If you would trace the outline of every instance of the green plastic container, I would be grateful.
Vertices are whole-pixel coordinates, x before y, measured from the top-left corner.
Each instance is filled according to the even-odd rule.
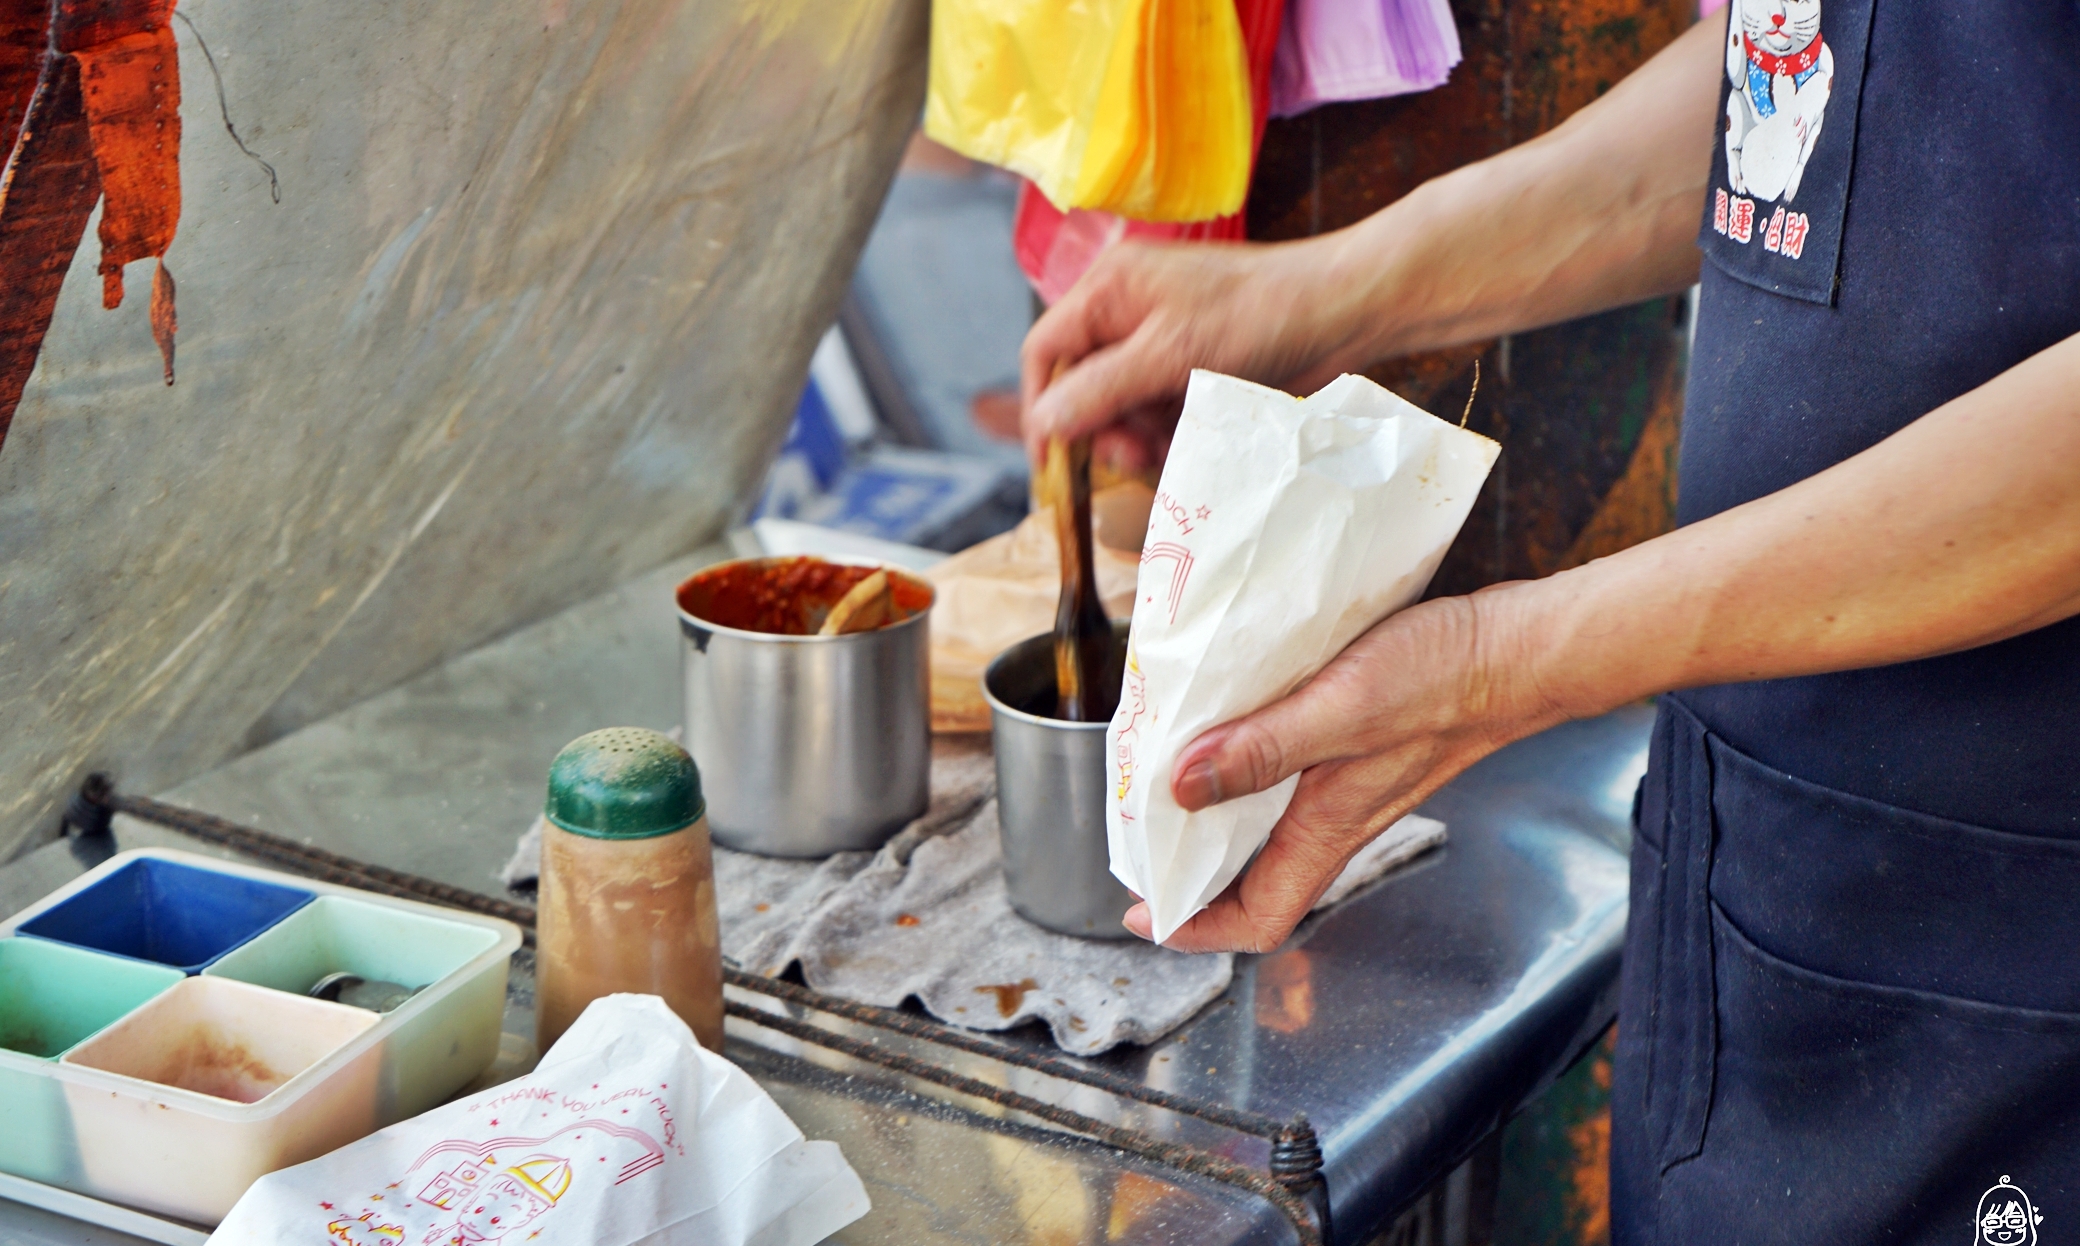
[[[333,895],[321,896],[208,967],[203,976],[224,977],[302,996],[328,974],[341,971],[418,990],[448,977],[500,943],[498,930],[431,917],[395,907]],[[385,1120],[414,1115],[438,1104],[482,1070],[495,1055],[504,984],[482,974],[440,1004],[401,1021],[386,1041],[378,1111]],[[488,1026],[480,1023],[487,1010],[495,1018]]]
[[[96,953],[63,944],[28,938],[0,938],[0,1048],[8,1053],[0,1062],[0,1170],[53,1184],[77,1179],[80,1162],[62,1087],[40,1068],[186,977],[179,969]]]

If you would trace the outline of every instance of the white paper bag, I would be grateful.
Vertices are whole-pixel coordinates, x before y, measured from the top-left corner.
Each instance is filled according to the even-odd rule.
[[[265,1176],[248,1191],[210,1239],[211,1246],[274,1246],[290,1242],[370,1246],[810,1246],[866,1213],[870,1204],[858,1178],[832,1142],[807,1140],[761,1087],[728,1060],[699,1047],[686,1025],[655,996],[617,995],[595,1000],[550,1051],[534,1073],[402,1122],[318,1159]]]
[[[1291,799],[1297,776],[1263,792],[1188,814],[1172,798],[1171,775],[1180,752],[1201,733],[1289,694],[1379,619],[1418,600],[1460,527],[1501,447],[1487,438],[1439,420],[1363,377],[1346,374],[1305,400],[1224,375],[1194,371],[1144,543],[1123,694],[1108,731],[1108,829],[1112,872],[1150,905],[1155,939],[1162,942],[1230,884],[1265,840]]]

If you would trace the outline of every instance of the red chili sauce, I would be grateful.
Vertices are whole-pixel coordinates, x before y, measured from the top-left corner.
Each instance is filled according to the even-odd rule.
[[[829,562],[809,555],[747,560],[729,563],[700,572],[680,586],[677,595],[679,607],[693,617],[737,630],[786,635],[815,635],[834,605],[878,568]],[[931,588],[889,567],[896,615],[891,624],[909,618],[932,604]]]

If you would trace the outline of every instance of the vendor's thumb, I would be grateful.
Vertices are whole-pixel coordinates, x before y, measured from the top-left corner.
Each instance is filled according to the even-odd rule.
[[[1333,735],[1315,721],[1322,708],[1303,690],[1253,713],[1209,730],[1191,743],[1179,756],[1172,778],[1172,795],[1181,807],[1191,812],[1267,789],[1304,769],[1335,756]]]

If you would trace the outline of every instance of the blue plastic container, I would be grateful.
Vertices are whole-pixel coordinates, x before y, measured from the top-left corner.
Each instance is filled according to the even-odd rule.
[[[130,863],[18,926],[17,933],[173,967],[192,975],[310,901],[312,892],[146,856]]]

